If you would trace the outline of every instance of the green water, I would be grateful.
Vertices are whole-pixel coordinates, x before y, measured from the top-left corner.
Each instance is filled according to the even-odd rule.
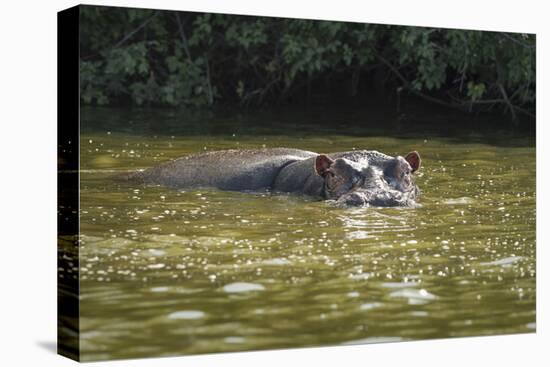
[[[81,303],[80,336],[83,360],[178,355],[249,350],[533,332],[535,328],[535,149],[533,136],[457,127],[459,123],[439,125],[435,116],[430,129],[416,129],[419,123],[403,123],[403,116],[386,120],[382,115],[369,118],[348,113],[308,115],[263,114],[240,116],[193,115],[151,110],[140,111],[92,110],[82,112],[81,137]],[[424,161],[416,180],[423,193],[420,208],[379,208],[341,209],[328,203],[295,196],[201,190],[176,191],[168,188],[121,185],[109,179],[117,172],[149,167],[176,157],[207,150],[264,147],[291,147],[327,153],[357,149],[373,149],[394,155],[418,149]]]

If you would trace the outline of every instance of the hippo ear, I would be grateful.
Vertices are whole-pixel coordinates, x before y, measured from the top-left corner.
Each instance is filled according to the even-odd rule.
[[[405,160],[409,163],[412,169],[412,173],[413,173],[419,169],[421,165],[421,159],[419,153],[416,151],[411,151],[413,152],[409,152],[405,157]]]
[[[315,162],[315,170],[318,175],[323,176],[325,175],[330,167],[334,162],[332,159],[327,156],[323,154],[321,154],[316,157]]]

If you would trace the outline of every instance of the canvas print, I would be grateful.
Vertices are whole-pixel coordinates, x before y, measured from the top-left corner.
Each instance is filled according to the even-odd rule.
[[[58,178],[58,351],[63,355],[81,361],[171,356],[256,350],[377,343],[536,332],[536,250],[535,77],[536,35],[530,34],[176,11],[92,6],[78,6],[59,13]]]

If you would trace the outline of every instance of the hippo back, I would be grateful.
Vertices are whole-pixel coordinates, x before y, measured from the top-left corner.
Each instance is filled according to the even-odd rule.
[[[210,187],[226,190],[242,191],[253,190],[263,190],[271,188],[275,179],[282,168],[298,160],[302,160],[316,155],[315,153],[296,149],[276,148],[272,149],[244,150],[225,150],[189,155],[131,175],[130,180],[147,184],[155,184],[177,188]]]

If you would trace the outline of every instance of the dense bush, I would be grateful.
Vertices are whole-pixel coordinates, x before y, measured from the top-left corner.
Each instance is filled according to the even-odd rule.
[[[503,108],[515,117],[518,113],[533,114],[535,102],[535,35],[518,34],[306,20],[85,6],[81,10],[81,99],[83,103],[102,105],[131,103],[136,105],[205,106],[221,103],[236,103],[255,104],[284,102],[296,95],[336,93],[352,97],[381,86],[387,90],[411,93],[434,102],[468,110]]]

